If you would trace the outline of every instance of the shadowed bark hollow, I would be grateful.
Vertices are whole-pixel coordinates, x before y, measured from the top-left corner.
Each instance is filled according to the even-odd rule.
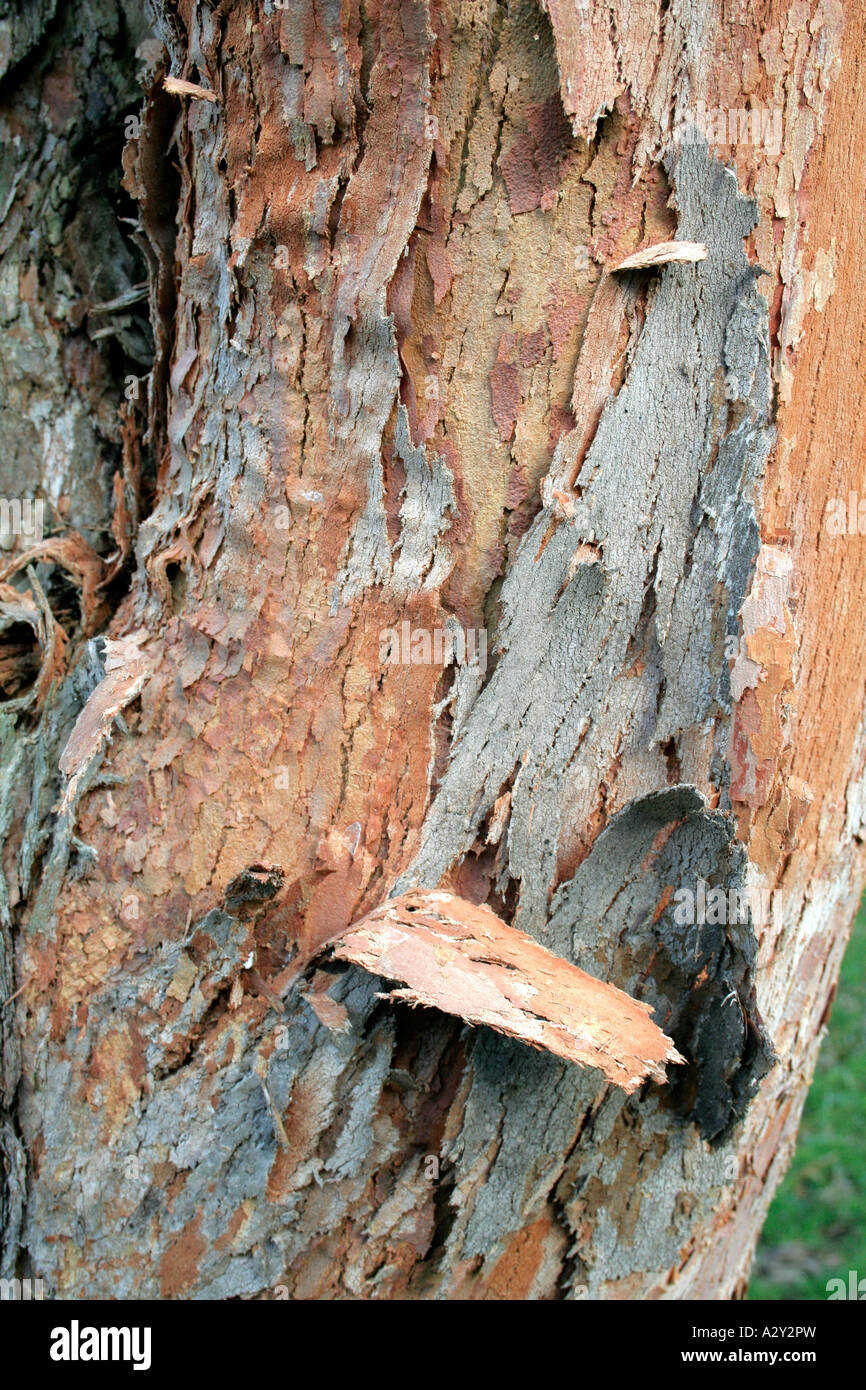
[[[588,0],[155,1],[147,24],[132,4],[37,0],[22,19],[0,2],[2,414],[0,605],[0,905],[2,1273],[38,1276],[56,1298],[718,1298],[742,1297],[762,1218],[790,1155],[866,866],[866,638],[859,612],[866,548],[857,526],[827,526],[828,509],[864,489],[861,188],[866,174],[865,18],[857,0]]]

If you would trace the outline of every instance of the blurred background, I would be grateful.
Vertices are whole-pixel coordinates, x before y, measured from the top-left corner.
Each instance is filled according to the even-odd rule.
[[[810,1093],[806,1103],[795,1156],[770,1209],[753,1268],[748,1299],[826,1300],[826,1281],[834,1277],[847,1278],[849,1270],[858,1270],[860,1277],[866,1277],[866,901],[864,897],[843,963],[839,987]]]

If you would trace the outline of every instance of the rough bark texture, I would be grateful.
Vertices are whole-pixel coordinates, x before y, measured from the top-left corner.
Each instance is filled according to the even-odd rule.
[[[826,501],[862,487],[864,371],[859,194],[866,173],[865,18],[856,0],[586,0],[369,0],[156,4],[154,43],[110,0],[55,6],[48,0],[14,24],[0,6],[1,119],[10,137],[2,178],[3,414],[15,475],[0,471],[6,495],[47,498],[53,535],[39,550],[17,540],[2,575],[0,886],[2,1024],[4,1269],[35,1273],[57,1297],[291,1297],[726,1298],[741,1294],[765,1209],[789,1156],[864,872],[866,636],[855,607],[866,575],[866,540],[826,534]],[[627,1096],[601,1074],[439,1010],[409,1009],[334,944],[368,913],[413,890],[451,892],[650,1008],[687,1063]],[[700,883],[752,899],[752,913],[681,925],[675,895]],[[747,112],[779,113],[757,140],[693,132],[696,112]],[[705,245],[706,257],[616,271],[635,250],[669,241]],[[449,662],[425,657],[424,637],[481,633]]]

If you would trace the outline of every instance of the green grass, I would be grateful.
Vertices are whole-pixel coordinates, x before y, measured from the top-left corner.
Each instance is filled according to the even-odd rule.
[[[804,1113],[793,1162],[772,1203],[759,1245],[749,1293],[749,1299],[825,1300],[827,1280],[857,1270],[866,1278],[866,902],[864,898],[843,963],[839,988]]]

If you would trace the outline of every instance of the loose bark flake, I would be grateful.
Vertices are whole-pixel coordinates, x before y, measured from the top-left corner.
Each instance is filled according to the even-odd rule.
[[[648,247],[629,256],[614,268],[617,272],[647,268],[671,263],[695,263],[705,259],[707,255],[707,247],[703,243],[668,241]]]
[[[176,78],[172,76],[165,76],[163,83],[165,90],[171,94],[201,99],[214,103],[218,101],[217,94],[211,90],[185,80]]]
[[[682,1061],[668,1038],[650,1021],[651,1009],[567,963],[503,922],[491,911],[444,892],[415,892],[391,900],[353,926],[333,948],[335,956],[402,984],[387,995],[392,1001],[436,1007],[582,1065],[599,1068],[608,1079],[630,1095],[646,1077],[664,1081],[664,1063]]]

